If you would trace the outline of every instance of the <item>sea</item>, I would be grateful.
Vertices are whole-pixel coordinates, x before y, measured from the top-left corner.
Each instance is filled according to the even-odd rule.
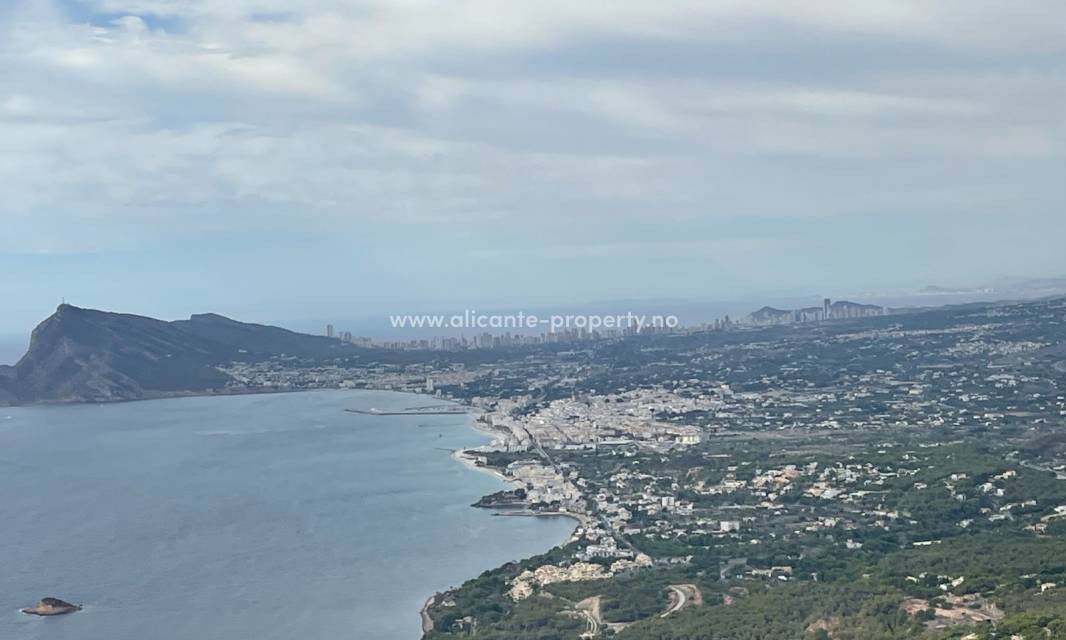
[[[345,412],[345,408],[393,410],[441,403],[420,395],[370,391],[317,391],[300,393],[184,398],[100,405],[0,408],[0,639],[7,640],[415,640],[421,636],[420,608],[429,596],[504,563],[546,551],[569,538],[576,524],[565,518],[504,517],[468,506],[481,496],[505,488],[499,479],[456,462],[449,452],[486,443],[465,415],[376,416]],[[18,612],[46,595],[84,605],[82,612],[48,619]]]

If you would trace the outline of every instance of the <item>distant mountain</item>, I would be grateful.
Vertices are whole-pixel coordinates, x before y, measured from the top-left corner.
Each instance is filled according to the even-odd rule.
[[[844,300],[833,302],[826,300],[822,307],[808,307],[791,310],[784,310],[766,306],[747,315],[744,323],[760,326],[813,322],[827,320],[852,319],[884,315],[891,311],[878,305],[862,304]]]
[[[887,310],[883,307],[878,305],[857,303],[844,300],[833,302],[830,306],[829,319],[868,317],[878,315],[883,315]]]
[[[57,311],[34,329],[28,351],[16,365],[0,367],[0,404],[43,402],[89,402],[136,399],[222,389],[231,379],[216,366],[239,360],[257,360],[279,355],[316,358],[340,355],[352,347],[332,338],[301,334],[275,327],[238,322],[215,314],[194,315],[188,320],[170,322],[134,315],[113,313],[62,305]]]
[[[768,306],[765,306],[760,309],[748,315],[748,319],[749,323],[758,325],[773,324],[778,324],[791,322],[793,315],[793,311],[779,309]]]
[[[974,293],[992,293],[994,289],[988,288],[948,287],[937,285],[927,285],[919,290],[918,294],[922,295],[927,294],[935,294],[962,295]]]

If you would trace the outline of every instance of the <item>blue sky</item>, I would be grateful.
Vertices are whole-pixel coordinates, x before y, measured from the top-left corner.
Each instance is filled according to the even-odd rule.
[[[813,294],[936,284],[977,284],[1002,276],[1066,276],[1063,156],[1066,152],[1066,42],[1060,36],[1066,10],[1059,2],[911,1],[545,1],[165,0],[13,0],[0,9],[0,300],[0,334],[23,333],[65,297],[76,304],[172,317],[208,310],[268,322],[487,305],[519,307],[601,300],[669,297],[715,299],[790,293]]]

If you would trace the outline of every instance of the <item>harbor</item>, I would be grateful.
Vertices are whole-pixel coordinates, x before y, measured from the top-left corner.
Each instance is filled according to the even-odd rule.
[[[470,410],[466,407],[454,405],[433,405],[435,406],[411,407],[398,410],[382,410],[375,408],[371,408],[366,410],[350,408],[345,409],[346,412],[364,415],[383,416],[426,415],[466,415]]]

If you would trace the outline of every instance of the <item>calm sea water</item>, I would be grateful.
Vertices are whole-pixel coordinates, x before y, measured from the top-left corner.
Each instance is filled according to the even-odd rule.
[[[484,443],[464,416],[374,417],[343,412],[344,407],[404,408],[434,402],[415,395],[374,392],[314,392],[310,393],[164,400],[110,405],[0,409],[0,639],[67,640],[414,639],[420,637],[419,609],[429,595],[505,562],[543,551],[567,538],[575,525],[567,520],[496,517],[467,505],[502,486],[494,477],[463,468],[446,450]],[[81,613],[48,619],[26,616],[16,611],[46,595],[86,604]]]

